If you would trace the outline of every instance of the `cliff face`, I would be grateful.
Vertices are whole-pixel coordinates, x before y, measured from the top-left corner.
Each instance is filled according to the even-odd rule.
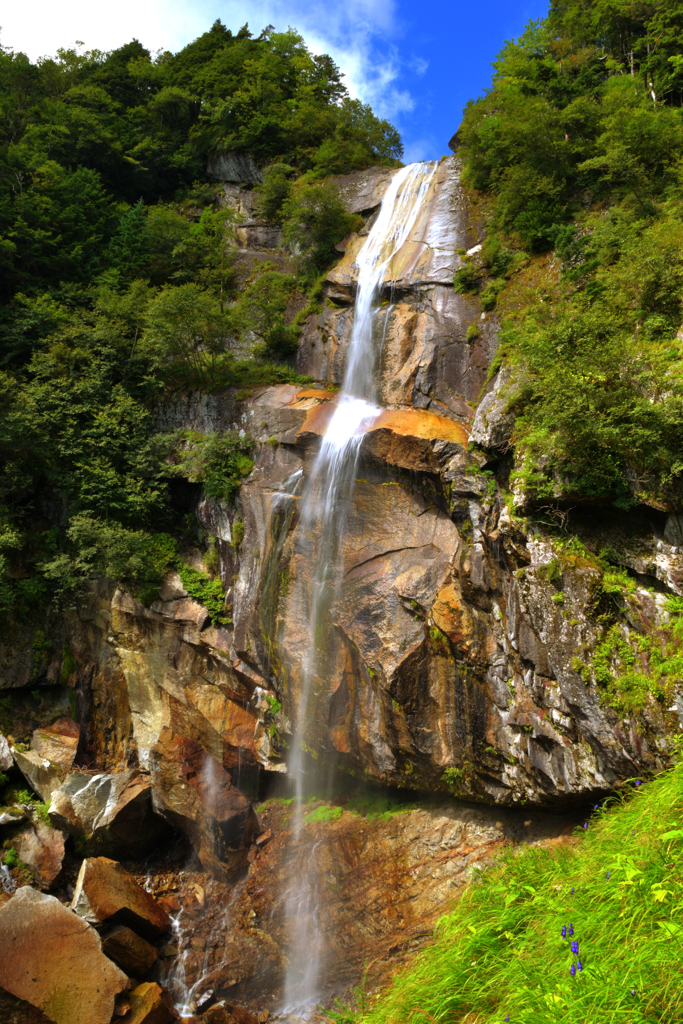
[[[336,761],[339,768],[387,783],[502,803],[555,802],[610,789],[621,779],[665,763],[668,730],[683,718],[683,698],[647,699],[628,715],[609,706],[596,679],[595,660],[609,628],[654,636],[665,621],[665,593],[682,593],[683,559],[680,522],[655,510],[639,516],[587,510],[572,523],[582,545],[567,546],[567,535],[523,514],[505,489],[511,416],[506,407],[504,367],[488,386],[485,378],[496,347],[496,322],[472,298],[455,294],[451,281],[461,251],[477,244],[477,226],[468,208],[455,157],[441,162],[413,233],[397,260],[374,322],[379,349],[378,398],[387,409],[361,442],[354,500],[347,509],[338,595],[324,639],[325,672],[316,679],[306,742],[312,757]],[[196,513],[205,531],[215,536],[233,624],[217,629],[173,573],[167,578],[159,601],[146,608],[126,593],[101,586],[65,623],[63,639],[76,661],[61,675],[78,689],[87,736],[82,744],[106,770],[133,764],[149,769],[164,728],[199,745],[239,783],[253,767],[285,772],[286,741],[301,686],[301,662],[307,645],[312,562],[319,537],[299,523],[300,496],[335,399],[334,390],[283,385],[241,393],[194,394],[158,409],[159,429],[244,430],[259,443],[255,465],[233,508],[197,494]],[[298,367],[326,385],[339,384],[353,319],[354,255],[363,239],[362,231],[327,278],[325,312],[306,323],[297,357]],[[371,223],[389,176],[380,170],[351,176],[341,183],[349,207]],[[606,591],[599,562],[590,554],[608,546],[632,574],[625,592]],[[3,686],[26,683],[31,667],[16,660],[5,672]],[[234,546],[235,517],[243,521],[244,538]],[[63,667],[58,658],[46,671],[56,681]]]

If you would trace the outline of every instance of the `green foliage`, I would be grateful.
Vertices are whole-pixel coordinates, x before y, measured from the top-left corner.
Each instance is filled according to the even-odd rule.
[[[14,847],[8,848],[3,857],[3,861],[6,867],[10,869],[18,868],[22,866],[22,863],[16,850]]]
[[[624,623],[617,622],[610,626],[595,651],[591,664],[582,669],[582,674],[587,681],[593,677],[600,688],[602,702],[624,717],[641,710],[654,702],[664,707],[668,706],[683,672],[683,599],[671,596],[666,603],[667,622],[645,634],[637,632]],[[606,572],[600,585],[603,592],[609,595],[619,594],[622,599],[628,597],[634,590],[633,581],[622,573],[612,571]]]
[[[297,287],[296,278],[292,275],[270,270],[266,270],[241,294],[232,312],[232,322],[236,329],[243,335],[251,333],[260,339],[254,350],[256,355],[284,358],[296,351],[299,331],[295,325],[286,323],[285,315],[288,304]]]
[[[666,508],[681,502],[683,427],[683,355],[677,332],[683,318],[683,120],[680,115],[683,58],[681,10],[670,0],[638,7],[595,0],[585,3],[553,3],[548,19],[530,24],[520,39],[506,43],[497,60],[491,90],[467,107],[460,133],[468,182],[489,194],[493,213],[480,259],[493,278],[481,294],[484,307],[506,313],[500,352],[515,369],[507,400],[517,419],[513,440],[517,453],[517,480],[530,500],[582,498],[628,506],[642,500]],[[464,290],[477,286],[472,265],[459,283]],[[554,260],[528,259],[520,248],[533,255],[555,248]]]
[[[188,594],[205,607],[209,614],[213,625],[228,625],[232,621],[225,611],[225,592],[220,579],[211,577],[202,571],[193,568],[178,560],[176,566],[184,588]]]
[[[264,169],[262,182],[255,190],[257,197],[257,209],[258,215],[270,223],[279,224],[282,220],[284,204],[291,194],[291,177],[295,169],[288,164],[276,163],[270,165]]]
[[[49,826],[52,824],[48,813],[50,805],[50,801],[42,803],[37,803],[33,805],[33,809],[34,813],[42,823]]]
[[[683,990],[677,982],[682,938],[680,916],[683,909],[683,764],[641,788],[629,799],[611,799],[589,818],[572,845],[509,851],[495,867],[479,875],[436,925],[434,942],[358,1014],[342,1009],[327,1014],[341,1024],[397,1024],[420,1016],[439,1022],[468,1021],[496,1024],[506,1018],[526,1024],[551,1024],[589,1021],[593,1024],[619,1024],[623,1021],[677,1021],[683,1009]],[[570,953],[570,937],[562,939],[562,926],[571,924],[583,969],[572,976],[569,967],[578,959]]]
[[[295,252],[304,271],[313,274],[325,268],[335,256],[334,246],[345,236],[359,227],[362,221],[355,215],[348,214],[335,186],[328,181],[298,185],[283,204],[282,211],[284,219],[283,231],[285,239]]]
[[[219,435],[203,435],[195,431],[181,431],[170,437],[176,453],[175,473],[196,482],[203,483],[206,496],[232,502],[242,481],[251,471],[254,464],[251,456],[256,444],[249,438],[232,431]]]
[[[476,264],[467,259],[455,273],[453,281],[455,291],[459,293],[474,293],[478,291],[481,280],[481,273]]]
[[[236,517],[232,524],[231,537],[231,542],[233,547],[237,552],[242,542],[245,529],[244,522],[240,517]]]

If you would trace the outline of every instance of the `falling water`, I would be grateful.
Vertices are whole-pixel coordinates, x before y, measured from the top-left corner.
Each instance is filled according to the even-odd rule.
[[[340,397],[321,444],[302,502],[300,538],[317,537],[308,616],[308,645],[303,661],[300,694],[293,712],[294,734],[289,769],[296,795],[292,837],[295,854],[302,838],[305,771],[304,760],[306,730],[314,711],[312,698],[321,636],[335,598],[339,579],[340,545],[345,529],[346,514],[353,497],[357,461],[362,438],[380,413],[375,386],[377,354],[373,339],[373,326],[378,294],[385,278],[392,280],[392,262],[410,235],[437,166],[436,162],[412,164],[394,173],[373,226],[356,260],[358,279],[353,324]],[[318,1000],[322,940],[317,918],[315,879],[312,849],[295,872],[296,880],[286,897],[285,916],[289,947],[289,962],[285,982],[284,1015],[308,1021]]]

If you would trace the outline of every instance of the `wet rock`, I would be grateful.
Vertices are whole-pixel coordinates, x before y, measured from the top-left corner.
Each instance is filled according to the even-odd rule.
[[[179,1017],[174,1009],[170,998],[156,983],[148,982],[139,985],[130,992],[128,997],[132,1008],[121,1020],[121,1024],[168,1024]]]
[[[0,771],[6,772],[14,766],[14,762],[8,741],[4,735],[0,734]]]
[[[102,932],[101,937],[103,950],[108,957],[116,962],[128,975],[139,978],[145,975],[152,967],[159,957],[156,948],[126,926],[118,925]]]
[[[98,934],[90,925],[73,914],[56,899],[24,886],[0,910],[0,984],[5,990],[37,1007],[55,1024],[108,1024],[114,1010],[115,996],[129,985],[124,973],[103,955]]]
[[[258,824],[252,805],[231,783],[230,776],[198,743],[164,728],[151,754],[154,809],[171,824],[187,835],[195,848],[203,865],[219,878],[229,875],[245,863],[247,850]]]
[[[58,788],[62,781],[64,773],[60,767],[51,763],[47,758],[42,757],[36,750],[20,751],[13,747],[12,752],[16,764],[31,788],[40,796],[43,802],[49,801],[54,790]]]
[[[49,889],[61,871],[65,853],[65,837],[63,833],[47,824],[34,813],[31,820],[22,826],[11,838],[11,842],[22,862],[32,871],[37,886],[41,889]]]
[[[115,861],[104,857],[84,859],[78,877],[71,907],[80,916],[92,924],[104,923],[126,925],[145,938],[153,940],[164,934],[170,927],[171,923],[168,916],[151,895],[140,886],[131,874]]]
[[[31,748],[44,758],[65,771],[70,769],[75,758],[79,741],[80,732],[78,724],[69,718],[63,717],[47,727],[34,730],[31,743]]]
[[[26,818],[26,812],[25,808],[19,805],[15,805],[8,808],[4,808],[0,813],[0,826],[10,825],[8,826],[16,825]]]
[[[148,775],[132,771],[113,774],[88,774],[75,772],[53,793],[49,811],[50,818],[54,825],[73,835],[87,835],[103,852],[124,853],[129,856],[143,856],[168,834],[168,827],[152,812],[151,783]]]
[[[223,1001],[213,1005],[200,1018],[202,1024],[259,1024],[260,1017],[241,1007],[235,1004]]]

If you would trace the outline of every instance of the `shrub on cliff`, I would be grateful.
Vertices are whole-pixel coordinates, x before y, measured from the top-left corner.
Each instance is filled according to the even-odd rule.
[[[311,184],[302,184],[295,188],[283,205],[284,229],[285,239],[295,253],[304,272],[316,273],[325,268],[336,255],[334,247],[344,236],[357,229],[362,221],[357,215],[348,214],[335,186],[329,181]]]

